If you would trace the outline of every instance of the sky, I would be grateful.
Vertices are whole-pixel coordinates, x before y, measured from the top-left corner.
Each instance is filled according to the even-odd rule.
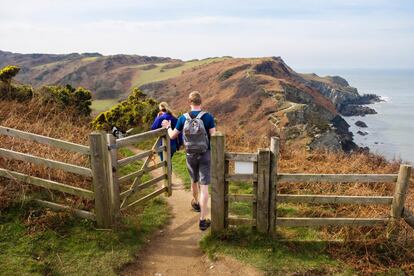
[[[290,65],[295,68],[414,68],[414,0],[286,0],[282,1],[260,0],[232,1],[220,0],[137,0],[133,1],[119,0],[115,1],[99,0],[38,0],[34,1],[8,0],[0,0],[0,50],[22,53],[46,53],[99,52],[106,55],[113,54],[128,54],[165,56],[187,60],[189,59],[222,56],[245,57],[280,56]]]

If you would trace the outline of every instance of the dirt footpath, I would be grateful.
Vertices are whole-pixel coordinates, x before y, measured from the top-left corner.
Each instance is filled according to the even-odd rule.
[[[209,230],[203,232],[199,230],[198,225],[199,214],[191,210],[190,202],[192,197],[191,192],[185,191],[182,180],[173,175],[173,195],[167,200],[172,209],[172,218],[169,224],[164,229],[157,232],[145,248],[141,250],[134,263],[125,267],[120,275],[157,275],[155,276],[183,275],[262,275],[262,273],[252,267],[241,263],[229,257],[220,257],[215,261],[211,261],[203,253],[199,246],[199,241],[203,234],[207,234]]]

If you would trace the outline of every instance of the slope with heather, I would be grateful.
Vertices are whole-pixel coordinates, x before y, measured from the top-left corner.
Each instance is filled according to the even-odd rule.
[[[352,134],[348,130],[349,126],[340,115],[341,107],[351,101],[357,102],[361,97],[356,89],[352,87],[343,79],[339,77],[322,77],[297,73],[292,69],[279,57],[272,58],[238,59],[229,59],[207,64],[191,70],[184,71],[180,76],[163,81],[151,83],[141,86],[142,90],[153,98],[170,102],[172,106],[177,107],[177,111],[182,112],[187,109],[187,94],[195,89],[202,92],[204,99],[204,106],[218,118],[220,126],[232,131],[241,130],[248,135],[261,136],[265,135],[269,136],[277,133],[289,140],[301,140],[311,148],[324,148],[349,151],[359,149],[352,141]]]
[[[129,55],[116,55],[104,56],[98,53],[86,53],[80,54],[76,53],[60,55],[56,54],[22,54],[0,51],[0,68],[9,65],[15,65],[21,67],[20,73],[15,80],[37,87],[48,85],[70,85],[74,87],[82,86],[92,91],[95,100],[99,100],[95,106],[99,111],[104,111],[106,104],[101,108],[102,100],[109,100],[109,106],[115,104],[118,100],[126,98],[132,87],[155,81],[163,80],[180,75],[183,70],[193,68],[211,62],[221,60],[225,58],[212,58],[201,60],[193,60],[185,62],[178,59],[164,57]]]

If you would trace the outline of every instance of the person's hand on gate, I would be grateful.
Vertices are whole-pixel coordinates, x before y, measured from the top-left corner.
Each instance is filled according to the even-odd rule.
[[[167,128],[171,126],[171,121],[163,120],[161,124],[163,128]]]

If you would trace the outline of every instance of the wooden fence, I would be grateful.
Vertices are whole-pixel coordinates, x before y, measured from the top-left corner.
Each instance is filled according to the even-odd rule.
[[[97,221],[99,227],[108,228],[115,228],[119,217],[120,210],[121,210],[150,199],[164,192],[171,196],[171,165],[169,137],[165,129],[151,131],[116,140],[113,136],[104,132],[92,132],[89,137],[90,145],[86,146],[57,139],[0,126],[0,134],[12,137],[28,140],[69,151],[86,155],[90,158],[90,166],[84,167],[6,149],[0,147],[0,158],[19,160],[88,177],[92,177],[92,185],[91,190],[85,189],[47,179],[32,176],[6,169],[0,167],[0,177],[3,177],[41,187],[85,198],[94,200],[94,212],[76,209],[71,207],[53,202],[37,199],[33,200],[39,204],[55,210],[70,210],[77,216]],[[155,137],[159,137],[152,150],[143,152],[117,161],[119,148],[143,141]],[[136,201],[126,205],[127,198],[132,194],[162,180],[166,180],[163,187]],[[146,158],[141,169],[126,176],[118,177],[118,168],[142,158]],[[143,174],[162,167],[165,173],[161,176],[141,184],[138,183]],[[164,161],[153,166],[149,166],[150,157],[159,152],[163,152]],[[129,189],[121,193],[119,182],[125,182],[131,180],[133,181]],[[160,139],[164,142],[162,147],[156,147]]]
[[[358,226],[389,225],[388,232],[393,236],[397,231],[395,221],[399,220],[405,213],[412,218],[412,214],[404,211],[404,204],[408,188],[411,171],[411,167],[407,165],[401,165],[400,169],[398,174],[294,174],[278,172],[279,138],[271,138],[270,149],[261,149],[256,153],[234,153],[225,151],[225,140],[222,134],[218,133],[211,137],[212,171],[212,191],[211,206],[212,232],[218,232],[226,228],[230,225],[250,225],[256,228],[261,233],[274,233],[277,226],[310,226],[343,225]],[[329,203],[342,204],[382,204],[391,206],[390,216],[381,218],[307,218],[277,217],[276,208],[278,203],[282,202],[325,204]],[[327,182],[332,183],[361,182],[396,182],[395,191],[392,196],[355,196],[333,195],[305,195],[277,194],[277,184],[286,182],[295,183]],[[229,217],[228,206],[231,201],[240,201],[251,202],[253,211],[251,219]],[[253,183],[253,194],[228,194],[228,181],[248,181]],[[229,174],[229,161],[253,162],[253,173],[245,174]]]

